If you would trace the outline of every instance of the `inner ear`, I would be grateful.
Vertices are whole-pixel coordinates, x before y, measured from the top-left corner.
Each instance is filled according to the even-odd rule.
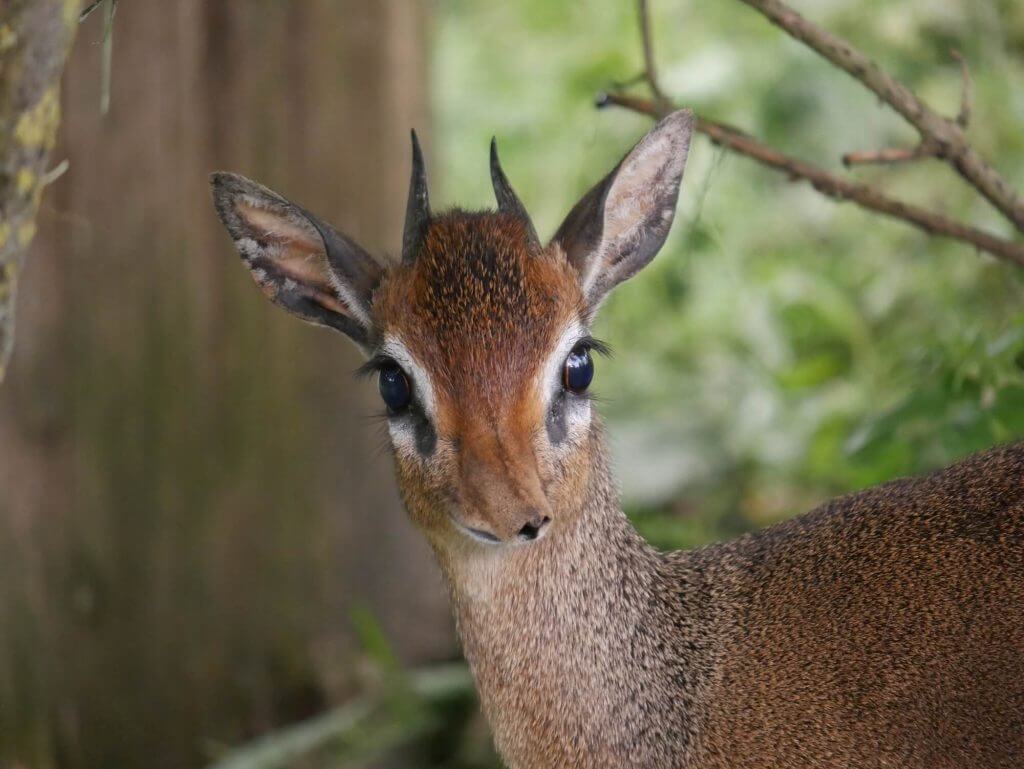
[[[306,321],[340,330],[354,340],[365,352],[369,348],[373,330],[370,315],[372,295],[384,271],[361,247],[308,212],[267,188],[235,174],[218,173],[211,177],[216,209],[257,285],[271,301]]]
[[[313,227],[283,219],[257,207],[241,202],[236,205],[239,215],[251,224],[256,245],[252,258],[263,268],[279,273],[279,279],[290,279],[314,292],[322,294],[319,298],[324,305],[337,312],[346,312],[346,306],[336,298],[329,271],[325,248],[320,237]]]
[[[325,255],[322,239],[311,224],[304,220],[292,220],[254,205],[243,199],[235,202],[235,207],[239,216],[246,221],[254,234],[262,237],[266,242],[295,251],[297,256],[314,254]]]
[[[588,192],[569,213],[553,239],[575,268],[592,314],[611,289],[634,274],[653,259],[665,241],[673,220],[693,127],[693,116],[689,110],[681,110],[668,116],[651,129],[611,172]]]

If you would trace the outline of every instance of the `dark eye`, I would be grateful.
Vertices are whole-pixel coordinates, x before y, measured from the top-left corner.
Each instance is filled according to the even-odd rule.
[[[563,373],[563,385],[565,389],[578,394],[587,390],[593,378],[594,366],[589,347],[584,345],[578,345],[569,355],[565,361]]]
[[[405,373],[396,364],[387,364],[379,370],[379,389],[381,396],[391,413],[397,413],[406,409],[411,401],[411,385]]]

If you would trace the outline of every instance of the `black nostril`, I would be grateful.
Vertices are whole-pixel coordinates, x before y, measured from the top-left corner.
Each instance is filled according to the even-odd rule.
[[[526,541],[536,540],[543,528],[551,521],[547,515],[542,517],[538,517],[524,525],[518,533],[519,539]]]

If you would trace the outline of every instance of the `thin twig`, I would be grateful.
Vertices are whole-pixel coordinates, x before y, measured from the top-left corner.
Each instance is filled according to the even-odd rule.
[[[891,164],[938,157],[941,153],[942,147],[938,142],[924,137],[914,148],[890,148],[874,151],[856,151],[843,154],[842,163],[847,167],[866,164]],[[966,129],[970,121],[973,96],[972,81],[967,63],[959,51],[952,49],[951,56],[960,65],[962,82],[960,109],[955,119],[956,124]]]
[[[94,0],[79,14],[79,22],[85,21],[91,13],[97,9],[105,0]]]
[[[44,188],[52,184],[65,174],[70,166],[70,161],[65,157],[58,165],[46,172],[40,176],[39,184],[40,188]]]
[[[661,88],[656,66],[656,62],[653,49],[653,38],[648,0],[638,0],[637,4],[644,62],[644,69],[641,78],[646,80],[651,91],[653,99],[660,105],[665,105],[669,102]]]
[[[917,129],[923,142],[934,143],[938,148],[936,156],[946,161],[1020,231],[1024,233],[1024,201],[1014,188],[991,166],[978,153],[967,141],[961,121],[947,119],[927,106],[907,87],[892,77],[849,43],[807,20],[780,0],[742,0],[792,37],[802,42],[865,86]],[[966,114],[969,119],[969,106]]]
[[[107,14],[106,12],[102,52],[101,93],[100,111],[103,116],[109,112],[110,102],[112,71],[113,33],[113,23],[117,8],[118,0],[107,0]]]
[[[852,202],[863,208],[906,222],[928,233],[962,241],[998,257],[1024,266],[1024,243],[1006,239],[923,208],[891,198],[875,188],[842,178],[819,167],[788,155],[762,143],[729,125],[697,116],[695,122],[695,130],[707,136],[716,144],[786,174],[793,181],[806,181],[821,194],[836,200]],[[596,103],[598,107],[617,106],[656,118],[664,116],[673,107],[661,108],[651,100],[615,93],[600,94]]]
[[[842,162],[846,167],[869,164],[893,164],[913,161],[936,156],[938,147],[932,143],[922,142],[912,148],[887,148],[880,150],[870,150],[854,151],[846,153],[842,156]]]

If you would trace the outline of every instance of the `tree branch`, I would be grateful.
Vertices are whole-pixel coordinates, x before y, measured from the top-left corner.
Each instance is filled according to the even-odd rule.
[[[875,151],[857,151],[844,154],[841,160],[846,167],[865,164],[890,164],[913,161],[925,158],[939,157],[942,147],[935,141],[924,137],[914,148],[892,148]],[[973,94],[973,87],[967,62],[955,48],[951,53],[952,58],[960,65],[962,82],[960,109],[955,119],[956,124],[965,130],[970,122]]]
[[[959,55],[965,86],[960,114],[956,120],[949,120],[929,108],[908,88],[881,69],[864,54],[845,41],[811,22],[779,0],[741,0],[791,36],[801,41],[831,63],[844,70],[907,120],[919,133],[922,143],[936,145],[935,156],[946,161],[1014,225],[1019,231],[1024,232],[1024,199],[977,152],[967,141],[964,128],[970,116],[970,82],[966,67]]]
[[[791,180],[807,182],[821,194],[836,200],[853,202],[861,207],[911,224],[928,233],[962,241],[998,257],[1024,266],[1024,243],[1008,240],[917,206],[897,200],[870,186],[846,180],[819,167],[783,153],[756,140],[732,126],[697,116],[695,120],[695,130],[707,136],[714,143],[786,174]],[[597,107],[618,106],[658,119],[673,108],[661,109],[651,100],[614,93],[598,95]]]
[[[922,142],[912,148],[888,148],[880,150],[853,151],[842,155],[843,166],[850,167],[855,165],[876,164],[891,164],[914,161],[925,158],[936,156],[938,149],[933,143]]]
[[[78,21],[78,4],[57,0],[8,0],[0,9],[0,382],[3,377],[13,344],[15,295],[18,274],[26,251],[35,233],[35,219],[46,173],[49,154],[54,144],[59,117],[59,81]]]
[[[852,181],[766,145],[739,129],[698,115],[695,119],[695,130],[707,136],[714,143],[783,173],[792,181],[806,181],[817,191],[832,199],[852,202],[865,209],[906,222],[928,233],[961,241],[1020,266],[1024,266],[1024,242],[1004,238],[916,205],[897,200],[870,186]],[[609,93],[597,94],[596,107],[618,106],[659,119],[675,109],[666,97],[656,97],[663,93],[657,79],[647,4],[646,0],[638,0],[640,16],[640,32],[645,61],[644,75],[654,99],[643,99],[623,93],[621,88]],[[874,152],[849,153],[843,160],[847,164],[873,162],[900,162],[930,155],[939,156],[943,151],[938,140],[925,136],[917,147],[910,150],[893,149]],[[953,56],[960,62],[964,84],[961,107],[956,123],[944,122],[959,129],[969,123],[971,96],[970,77],[962,57],[955,50]],[[801,24],[817,29],[775,0],[742,0],[756,7],[762,4],[782,9],[799,19]],[[918,104],[916,97],[894,81],[890,81],[896,89]],[[856,53],[843,42],[829,36],[836,46],[843,46],[849,56]],[[786,24],[797,24],[787,16]],[[884,79],[888,77],[875,68]]]

